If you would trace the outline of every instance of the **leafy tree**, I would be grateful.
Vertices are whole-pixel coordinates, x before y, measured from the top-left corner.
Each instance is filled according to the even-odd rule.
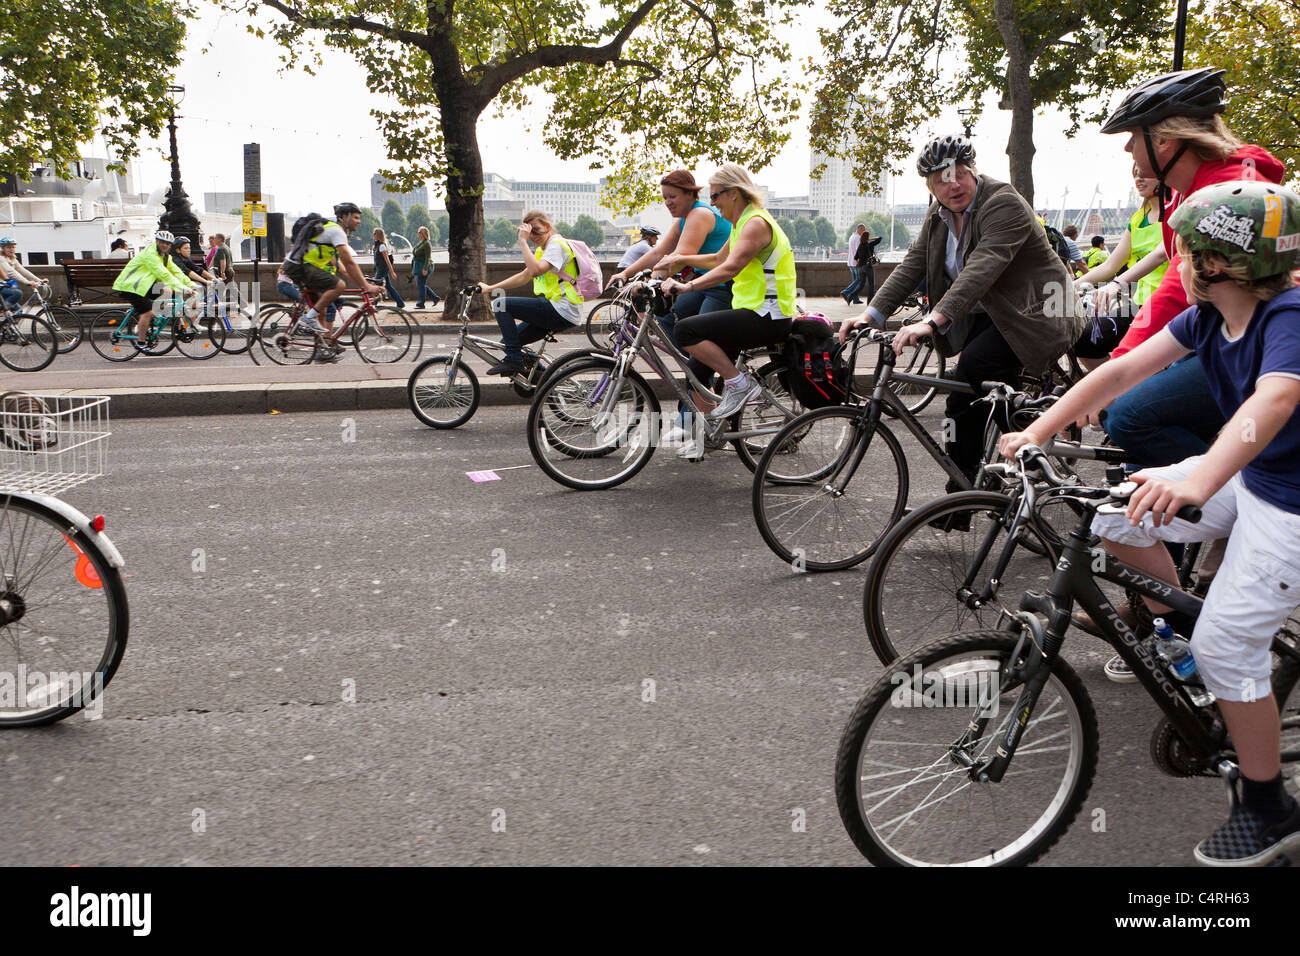
[[[496,248],[509,248],[517,243],[518,235],[517,227],[505,218],[499,218],[492,223],[488,233],[487,240],[489,245]]]
[[[434,235],[430,218],[426,206],[419,204],[414,204],[406,213],[406,226],[410,231],[409,240],[416,241],[415,237],[419,228],[423,227],[430,230],[430,237],[432,242]]]
[[[811,144],[829,155],[852,158],[855,176],[864,188],[877,188],[882,171],[915,154],[932,130],[923,132],[944,107],[960,104],[973,108],[976,123],[983,96],[991,90],[1001,95],[1000,107],[1013,112],[1008,147],[1012,184],[1033,205],[1034,112],[1049,104],[1065,110],[1072,121],[1069,136],[1084,122],[1100,120],[1114,90],[1130,87],[1135,79],[1124,50],[1149,50],[1171,30],[1165,0],[1072,0],[1068,3],[1028,0],[829,0],[829,10],[841,23],[819,30],[826,54],[816,68],[818,85],[811,126]]]
[[[574,234],[574,226],[565,222],[561,222],[555,225],[555,229],[563,236],[570,236]]]
[[[242,207],[235,207],[230,210],[229,214],[233,216],[238,216],[242,217],[243,214]]]
[[[1227,70],[1228,106],[1224,119],[1239,138],[1266,147],[1286,163],[1293,185],[1300,182],[1300,48],[1294,40],[1300,32],[1300,0],[1196,0],[1189,14],[1185,55],[1185,67],[1216,66]],[[1172,36],[1161,53],[1161,62],[1172,61]]]
[[[372,112],[387,140],[392,168],[380,172],[402,189],[433,179],[443,180],[449,218],[449,282],[454,288],[481,277],[483,266],[483,169],[476,128],[485,111],[505,112],[535,101],[540,90],[556,103],[537,135],[548,150],[563,159],[585,157],[608,178],[604,203],[630,212],[654,202],[659,170],[727,159],[757,169],[769,163],[786,141],[799,106],[799,87],[785,76],[790,55],[782,37],[792,31],[796,12],[811,0],[762,0],[756,3],[700,3],[695,0],[610,0],[599,5],[571,0],[522,7],[485,0],[390,0],[384,4],[354,0],[211,0],[229,11],[271,11],[272,21],[256,20],[248,29],[269,34],[284,46],[283,63],[316,71],[322,60],[306,54],[313,37],[356,58],[377,101]]]
[[[380,214],[380,220],[385,233],[389,235],[398,234],[405,236],[406,232],[406,218],[398,202],[393,199],[388,199],[382,208]]]
[[[371,208],[363,207],[361,211],[361,217],[358,232],[368,237],[372,235],[374,229],[381,226],[380,221]]]
[[[890,216],[873,211],[858,215],[849,229],[849,235],[853,232],[859,222],[865,224],[872,236],[883,236],[882,246],[887,250],[889,246]],[[911,240],[910,232],[904,223],[896,218],[893,220],[894,238],[893,245],[895,249],[906,249]],[[881,249],[878,245],[877,249],[878,255]]]
[[[794,234],[789,236],[793,245],[800,248],[811,248],[818,243],[817,231],[811,220],[805,217],[800,217],[794,220]]]
[[[102,131],[110,152],[122,163],[138,154],[138,144],[158,136],[167,120],[170,104],[166,89],[181,59],[186,20],[195,14],[187,6],[160,0],[100,0],[94,3],[63,3],[46,0],[15,0],[5,9],[5,27],[0,33],[0,126],[5,132],[0,145],[0,172],[26,176],[37,165],[51,165],[58,176],[68,178],[70,165],[82,156],[81,145]]]
[[[450,233],[449,216],[445,213],[437,217],[434,224],[437,228],[438,242],[442,244],[448,243]]]
[[[572,237],[587,244],[589,248],[595,250],[604,244],[604,231],[597,221],[591,217],[584,214],[578,216],[573,227]],[[562,232],[561,235],[570,235]]]
[[[785,234],[792,244],[795,242],[795,221],[787,217],[777,217],[776,221],[778,226]]]
[[[818,245],[834,249],[838,244],[836,231],[830,221],[825,216],[819,216],[813,222],[816,234],[816,241]]]

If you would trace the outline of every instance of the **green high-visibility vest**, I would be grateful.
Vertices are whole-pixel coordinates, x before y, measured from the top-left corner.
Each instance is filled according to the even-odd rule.
[[[303,255],[303,263],[312,265],[331,273],[337,273],[338,252],[333,244],[319,242],[313,238],[309,243],[307,251]],[[331,228],[341,228],[337,222],[327,220],[323,223],[320,235],[324,235],[325,231]]]
[[[758,311],[767,299],[776,299],[783,316],[793,317],[795,312],[796,274],[793,252],[788,238],[766,210],[752,206],[746,208],[731,231],[731,249],[735,248],[744,225],[755,216],[762,218],[769,225],[773,237],[772,242],[745,265],[732,282],[732,308]]]
[[[580,304],[584,302],[573,283],[561,280],[553,268],[533,280],[533,291],[551,301],[556,300],[563,296],[573,303]],[[575,255],[567,241],[557,233],[553,233],[548,241],[558,241],[567,252],[567,260],[564,269],[565,273],[576,280],[579,271]],[[540,262],[546,246],[539,246],[534,253]]]
[[[1162,224],[1157,221],[1147,222],[1147,210],[1142,205],[1130,219],[1128,227],[1130,235],[1131,253],[1125,268],[1131,268],[1162,242]],[[1158,286],[1168,267],[1167,261],[1139,281],[1133,300],[1135,304],[1140,305],[1148,299]]]

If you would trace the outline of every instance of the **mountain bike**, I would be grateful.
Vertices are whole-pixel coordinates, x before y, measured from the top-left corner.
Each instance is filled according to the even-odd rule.
[[[126,362],[141,354],[160,357],[174,348],[192,360],[207,360],[221,353],[226,335],[225,327],[215,322],[205,329],[182,297],[156,301],[144,341],[139,341],[137,331],[139,312],[133,307],[126,310],[105,310],[93,320],[90,333],[91,345],[102,357],[114,362]]]
[[[1164,715],[1151,734],[1150,753],[1159,770],[1176,777],[1236,774],[1234,749],[1213,700],[1197,707],[1192,696],[1204,687],[1182,682],[1146,641],[1129,629],[1097,584],[1103,579],[1195,617],[1202,601],[1119,561],[1100,548],[1090,526],[1099,509],[1122,511],[1137,486],[1127,482],[1111,487],[1078,488],[1056,473],[1043,450],[1030,445],[1020,451],[1014,468],[1031,509],[1038,494],[1035,477],[1052,486],[1040,494],[1070,498],[1079,508],[1078,522],[1066,539],[1046,593],[1027,592],[1004,629],[974,631],[941,638],[896,661],[857,704],[842,735],[836,759],[835,786],[840,817],[858,849],[877,865],[1025,865],[1039,858],[1062,836],[1082,807],[1097,768],[1099,746],[1096,711],[1082,681],[1061,655],[1074,603],[1082,605]],[[1285,627],[1274,637],[1272,685],[1281,712],[1283,763],[1300,761],[1300,636]],[[1199,521],[1199,509],[1186,507],[1177,516]]]
[[[0,629],[0,669],[9,689],[0,695],[0,728],[28,727],[55,722],[96,703],[119,666],[127,643],[129,615],[122,575],[123,558],[104,531],[104,517],[90,518],[55,496],[102,474],[109,426],[108,397],[39,395],[11,392],[0,396]]]
[[[82,340],[84,332],[83,324],[79,316],[69,308],[50,304],[48,285],[37,284],[23,301],[21,307],[25,314],[34,315],[44,320],[55,333],[58,353],[65,354],[74,351]]]
[[[438,429],[450,429],[465,424],[474,414],[480,402],[481,390],[475,372],[462,360],[466,351],[486,362],[495,363],[504,355],[504,343],[469,334],[469,312],[474,296],[481,293],[481,286],[475,285],[462,290],[457,342],[450,354],[433,356],[417,365],[409,377],[406,390],[408,406],[417,419],[427,426]],[[546,345],[558,341],[553,334],[547,332],[538,351],[523,348],[525,370],[509,377],[514,391],[523,398],[531,397],[547,372],[548,364],[544,358]]]
[[[530,451],[541,469],[556,482],[577,490],[610,489],[630,479],[646,465],[658,444],[662,422],[658,397],[633,365],[639,359],[645,361],[675,395],[682,407],[691,415],[699,438],[708,448],[732,444],[743,462],[752,469],[770,437],[801,410],[783,383],[784,367],[780,359],[781,345],[742,352],[735,365],[744,373],[754,361],[761,363],[750,375],[760,388],[760,396],[727,420],[708,420],[695,405],[692,390],[717,402],[722,396],[701,383],[688,366],[688,358],[671,343],[656,316],[667,313],[667,304],[660,290],[662,280],[650,279],[636,283],[632,293],[632,307],[638,319],[631,342],[622,347],[617,356],[596,356],[570,364],[546,378],[533,398],[527,425]],[[681,380],[668,367],[675,363]]]

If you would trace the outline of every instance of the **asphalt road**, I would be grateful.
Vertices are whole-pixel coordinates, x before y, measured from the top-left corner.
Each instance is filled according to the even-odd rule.
[[[816,576],[794,574],[764,547],[749,512],[749,474],[730,452],[691,466],[662,451],[633,481],[613,491],[583,494],[562,489],[532,465],[523,434],[524,407],[485,407],[454,433],[425,430],[405,411],[121,421],[115,424],[110,476],[67,496],[86,512],[107,514],[109,534],[127,557],[131,640],[99,721],[75,716],[51,728],[0,733],[5,808],[0,824],[7,864],[862,864],[839,821],[832,789],[836,744],[855,701],[881,672],[862,635],[860,570]],[[1080,818],[1045,861],[1050,864],[1192,864],[1191,847],[1225,817],[1224,792],[1216,781],[1165,778],[1146,755],[1158,711],[1136,686],[1109,684],[1100,673],[1105,655],[1074,631],[1068,648],[1096,703],[1101,725],[1101,767]],[[916,501],[940,490],[934,469],[913,460]],[[498,468],[501,481],[473,483],[465,472]]]

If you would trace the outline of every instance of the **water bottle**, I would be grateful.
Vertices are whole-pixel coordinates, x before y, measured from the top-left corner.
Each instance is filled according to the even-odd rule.
[[[1173,628],[1162,618],[1156,618],[1153,623],[1154,627],[1153,635],[1157,655],[1164,661],[1180,682],[1187,686],[1190,698],[1195,707],[1205,707],[1214,701],[1214,697],[1201,685],[1195,660],[1188,641],[1174,632]]]

